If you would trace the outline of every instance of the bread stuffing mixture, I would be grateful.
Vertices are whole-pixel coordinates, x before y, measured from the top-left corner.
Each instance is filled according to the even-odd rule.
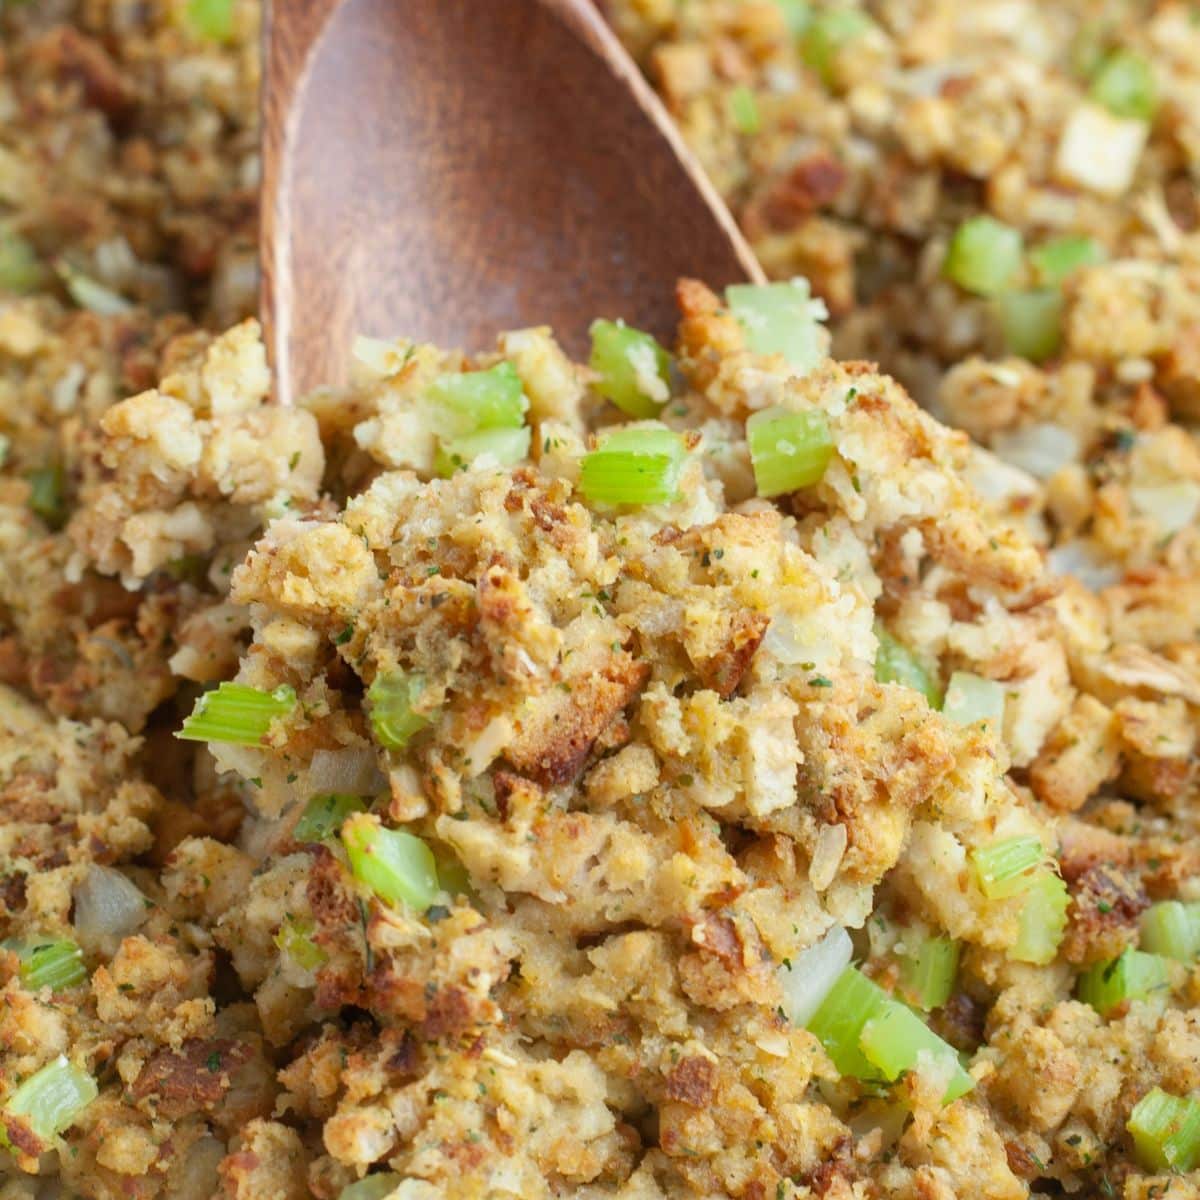
[[[253,307],[257,7],[242,0],[9,0],[0,19],[0,1200],[474,1200],[480,1198],[838,1200],[1194,1199],[1200,1195],[1200,845],[1196,741],[1200,694],[1200,447],[1189,423],[1200,407],[1192,238],[1200,31],[1186,5],[907,0],[838,7],[771,0],[606,0],[606,12],[655,79],[779,282],[725,290],[683,279],[673,346],[599,313],[587,363],[571,362],[548,328],[511,330],[478,356],[404,340],[357,340],[352,384],[278,408]]]

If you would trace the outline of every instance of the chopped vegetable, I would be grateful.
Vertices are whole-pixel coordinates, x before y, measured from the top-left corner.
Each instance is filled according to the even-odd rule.
[[[119,316],[134,311],[134,305],[123,296],[63,262],[58,262],[56,268],[69,294],[77,305],[101,316]]]
[[[54,1137],[72,1125],[98,1095],[97,1084],[86,1071],[70,1063],[64,1055],[60,1056],[36,1072],[16,1088],[4,1106],[5,1115],[22,1120],[41,1142],[50,1143]]]
[[[832,1061],[842,1075],[863,1079],[879,1078],[879,1073],[860,1048],[860,1037],[867,1023],[881,1014],[892,1002],[887,993],[853,966],[847,966],[828,993],[825,999],[806,1026],[821,1042]]]
[[[758,494],[766,498],[792,492],[815,484],[821,480],[834,453],[834,443],[826,413],[816,409],[797,413],[779,406],[753,413],[746,421],[747,438]]]
[[[30,487],[29,503],[30,509],[52,529],[60,529],[66,521],[65,478],[62,467],[56,464],[29,471],[27,477]]]
[[[850,938],[843,926],[835,925],[816,943],[794,959],[781,964],[777,973],[784,994],[787,1016],[796,1025],[806,1026],[824,1002],[829,993],[851,961],[853,950]]]
[[[511,363],[502,362],[488,370],[440,375],[430,384],[425,397],[436,413],[440,430],[446,437],[459,437],[486,429],[520,428],[529,404],[523,393],[520,377]]]
[[[225,42],[232,40],[234,31],[233,22],[233,0],[188,0],[186,15],[187,23],[197,35],[210,41]]]
[[[925,696],[931,707],[938,708],[942,701],[942,694],[936,680],[922,665],[907,646],[888,632],[878,621],[874,629],[878,643],[874,672],[876,681],[886,683],[893,682],[902,684],[919,692]]]
[[[385,748],[397,750],[404,748],[412,737],[430,724],[437,712],[419,711],[416,707],[426,685],[422,675],[395,671],[378,673],[365,695],[370,707],[370,720],[376,740]]]
[[[316,970],[328,960],[328,956],[312,937],[316,926],[312,920],[292,917],[284,920],[274,938],[276,946],[304,970]]]
[[[367,1176],[344,1187],[338,1195],[338,1200],[387,1200],[404,1182],[404,1177],[394,1172],[384,1172]]]
[[[175,737],[185,740],[228,743],[249,746],[259,745],[269,732],[274,722],[290,715],[297,706],[296,694],[290,686],[282,685],[269,692],[238,683],[222,682],[216,690],[207,692],[200,696],[191,715],[185,721]]]
[[[432,904],[439,890],[435,859],[428,845],[420,838],[401,830],[386,828],[372,814],[358,813],[350,816],[342,825],[340,836],[354,876],[388,904],[407,904],[422,912]]]
[[[1041,284],[1049,288],[1058,287],[1075,271],[1083,267],[1098,264],[1105,259],[1103,247],[1095,239],[1082,235],[1065,235],[1046,242],[1030,251],[1029,260]]]
[[[944,275],[966,291],[983,296],[995,296],[1006,290],[1021,266],[1022,252],[1022,238],[1018,231],[985,214],[963,221],[952,237],[943,267]]]
[[[1065,932],[1070,898],[1066,884],[1048,865],[1036,873],[1024,896],[1017,939],[1009,949],[1008,956],[1011,960],[1045,966],[1054,959]]]
[[[598,448],[582,457],[580,483],[581,493],[591,502],[614,505],[646,505],[673,501],[678,496],[678,479],[687,454],[681,436],[663,428],[632,428],[620,430],[605,437]]]
[[[6,947],[16,952],[20,960],[20,976],[25,987],[33,992],[47,986],[54,992],[75,986],[88,978],[88,972],[83,960],[82,950],[75,942],[65,939],[6,943]]]
[[[788,282],[779,282],[763,285],[730,285],[725,292],[726,304],[743,328],[749,350],[759,354],[779,354],[800,374],[807,374],[822,358],[822,347],[819,334],[821,319],[827,314],[824,305],[811,297],[808,281],[801,277]]]
[[[528,456],[531,440],[532,429],[523,426],[519,428],[501,428],[487,429],[439,442],[435,458],[435,470],[440,477],[448,478],[486,455],[502,466],[514,466]]]
[[[1042,362],[1054,356],[1060,348],[1063,299],[1059,291],[1052,289],[1009,292],[997,297],[994,302],[1005,351],[1036,363]]]
[[[1104,58],[1092,78],[1089,89],[1090,95],[1117,117],[1148,122],[1153,119],[1158,105],[1158,94],[1153,72],[1148,62],[1137,54],[1124,49],[1116,49]]]
[[[152,906],[136,885],[117,869],[92,863],[74,889],[72,925],[82,944],[89,949],[102,949],[109,939],[120,939],[135,931],[146,919]]]
[[[1178,901],[1166,901],[1151,905],[1141,916],[1141,948],[1148,952],[1187,962],[1195,958],[1200,951],[1200,925],[1195,910]]]
[[[670,398],[669,375],[671,359],[669,354],[650,334],[628,327],[621,321],[596,320],[590,327],[591,343],[590,367],[598,374],[597,390],[624,412],[638,419],[654,418]]]
[[[807,24],[801,37],[800,48],[803,59],[820,77],[826,84],[832,83],[836,57],[844,46],[870,30],[872,24],[866,14],[857,9],[846,8],[828,10],[814,14]]]
[[[802,33],[812,19],[811,5],[806,0],[775,0],[776,5],[781,9],[789,31],[794,35]]]
[[[1145,1169],[1155,1172],[1192,1172],[1200,1163],[1200,1101],[1175,1096],[1156,1087],[1146,1094],[1134,1107],[1126,1126],[1133,1138],[1138,1159]]]
[[[0,233],[0,289],[19,294],[25,294],[37,288],[43,281],[44,271],[31,244],[19,235],[11,233]]]
[[[985,896],[991,899],[1002,899],[1027,891],[1034,881],[1036,870],[1046,861],[1046,851],[1039,840],[1032,836],[1017,836],[996,841],[972,851],[971,858],[974,864],[978,883]]]
[[[761,129],[761,119],[757,99],[753,90],[744,85],[738,85],[729,93],[729,110],[731,119],[735,128],[744,135],[753,135]]]
[[[1005,703],[1005,693],[1001,684],[967,672],[954,672],[951,676],[946,691],[942,710],[949,719],[961,725],[971,725],[984,722],[998,727],[1002,721]]]
[[[1147,999],[1155,993],[1168,990],[1170,981],[1168,961],[1160,956],[1127,948],[1119,957],[1107,963],[1096,964],[1079,977],[1076,991],[1079,999],[1089,1004],[1103,1016],[1108,1016],[1125,1003]]]
[[[954,1048],[927,1027],[918,1015],[897,1001],[889,1001],[881,1012],[866,1022],[860,1036],[860,1044],[866,1058],[891,1082],[906,1072],[919,1068],[926,1063],[948,1077],[947,1089],[942,1098],[942,1103],[949,1103],[973,1089],[974,1081],[961,1065]]]
[[[918,1008],[928,1011],[941,1007],[952,994],[957,973],[960,953],[959,942],[944,936],[922,937],[909,932],[904,938],[904,949],[900,954],[900,990],[906,1000]]]
[[[334,793],[327,793],[312,796],[292,831],[292,838],[299,843],[318,843],[337,834],[344,820],[353,813],[366,811],[366,803],[359,796]]]

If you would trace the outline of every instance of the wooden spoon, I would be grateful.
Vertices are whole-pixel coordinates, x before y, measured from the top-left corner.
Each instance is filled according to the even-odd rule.
[[[263,125],[262,307],[281,403],[318,384],[342,380],[353,335],[410,336],[474,350],[493,345],[497,331],[534,324],[551,324],[572,353],[584,352],[591,318],[616,316],[668,338],[674,328],[673,284],[679,275],[695,275],[715,286],[763,276],[754,256],[665,111],[589,0],[274,0],[268,5]]]

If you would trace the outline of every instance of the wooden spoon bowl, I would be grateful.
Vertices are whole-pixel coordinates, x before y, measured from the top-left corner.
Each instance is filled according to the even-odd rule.
[[[667,337],[675,324],[671,288],[679,275],[696,275],[716,286],[762,276],[752,254],[656,97],[588,0],[276,0],[268,7],[264,112],[262,252],[264,317],[282,403],[318,384],[342,380],[353,335],[407,335],[471,349],[489,347],[500,329],[551,323],[574,354],[584,350],[592,317],[618,317]]]

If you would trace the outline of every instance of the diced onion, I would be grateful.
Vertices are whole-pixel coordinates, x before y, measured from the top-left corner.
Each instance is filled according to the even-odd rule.
[[[843,927],[835,925],[816,943],[790,962],[779,967],[778,975],[785,999],[785,1010],[790,1020],[797,1025],[805,1026],[822,1004],[839,977],[851,961],[853,949],[850,937]]]
[[[1080,448],[1078,440],[1072,432],[1052,423],[1037,423],[1015,430],[995,435],[992,440],[992,450],[1003,460],[1042,480],[1049,479],[1065,466],[1077,460]]]
[[[314,752],[309,769],[309,789],[315,793],[335,793],[357,795],[371,795],[381,791],[386,782],[378,767],[375,751],[369,747],[353,747],[334,751],[321,749]]]
[[[81,942],[89,948],[106,939],[120,939],[134,933],[146,919],[148,908],[147,898],[125,875],[113,868],[91,864],[75,889],[73,926]]]

